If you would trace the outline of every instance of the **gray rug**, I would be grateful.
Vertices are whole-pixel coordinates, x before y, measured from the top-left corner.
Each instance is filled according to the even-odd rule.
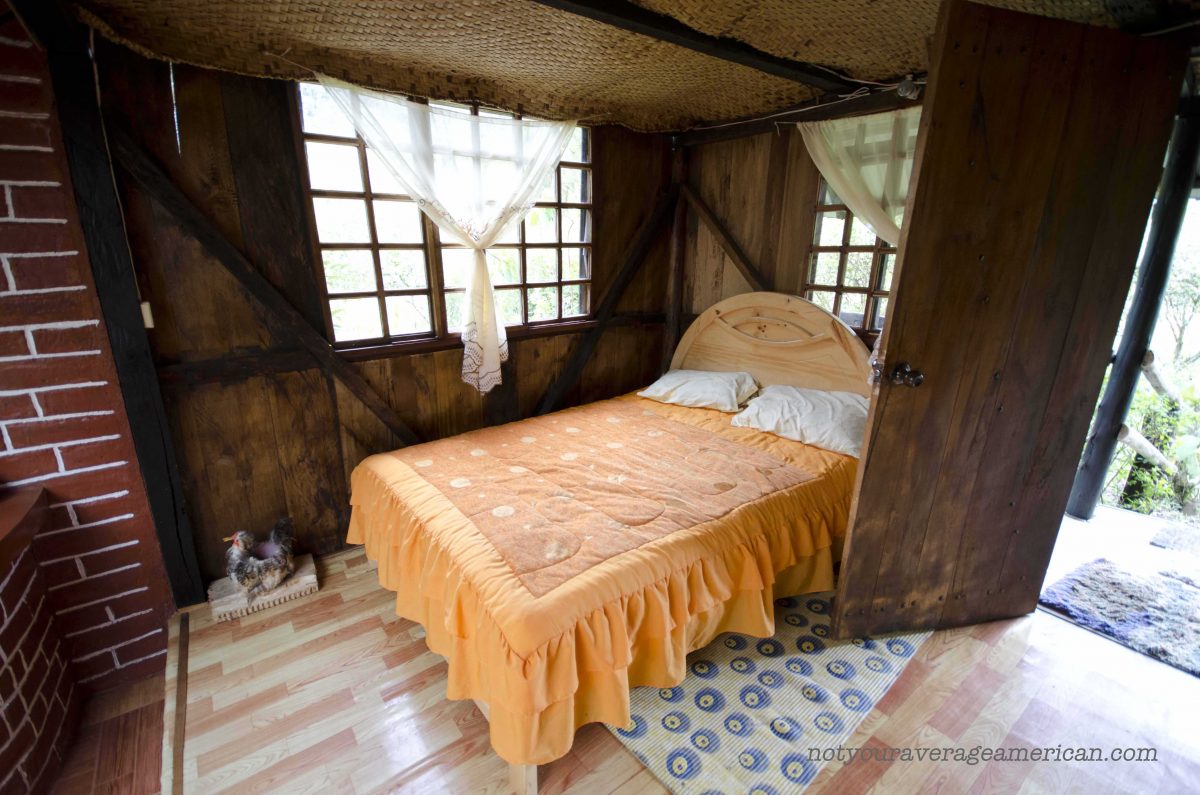
[[[1200,527],[1174,523],[1170,523],[1164,526],[1153,538],[1150,543],[1155,546],[1162,548],[1186,552],[1200,556]]]
[[[1200,587],[1195,580],[1179,572],[1168,571],[1152,577],[1132,573],[1103,558],[1080,567],[1045,590],[1039,599],[1042,604],[1059,612],[1082,626],[1111,637],[1126,646],[1200,677]]]

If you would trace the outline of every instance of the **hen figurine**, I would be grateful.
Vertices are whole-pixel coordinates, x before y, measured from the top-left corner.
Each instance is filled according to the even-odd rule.
[[[227,573],[234,584],[247,594],[249,599],[275,588],[294,572],[293,557],[294,533],[291,518],[283,518],[274,526],[267,542],[259,543],[252,533],[240,530],[231,537],[232,543],[226,555]]]

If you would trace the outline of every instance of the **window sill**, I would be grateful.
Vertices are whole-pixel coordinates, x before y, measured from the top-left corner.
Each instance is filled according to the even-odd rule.
[[[445,350],[462,347],[461,334],[452,333],[444,337],[433,337],[356,345],[348,347],[337,347],[337,353],[349,361],[365,361],[384,358]],[[598,322],[592,319],[582,318],[578,321],[509,327],[506,331],[508,340],[516,340],[582,332],[595,327]]]
[[[461,335],[455,333],[441,338],[426,338],[337,348],[337,353],[348,361],[366,361],[453,349],[462,347]],[[591,318],[580,318],[580,320],[509,327],[506,332],[508,340],[520,340],[569,334],[576,334],[595,329],[600,322]],[[660,313],[627,313],[612,316],[609,326],[620,326],[634,324],[660,324],[665,322],[665,316]]]

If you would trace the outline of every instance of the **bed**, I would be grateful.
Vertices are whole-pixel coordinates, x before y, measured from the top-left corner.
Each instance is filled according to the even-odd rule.
[[[774,633],[772,604],[775,597],[833,588],[833,565],[840,554],[854,482],[856,460],[749,428],[732,428],[729,415],[706,409],[682,408],[629,395],[370,457],[353,474],[349,543],[363,543],[383,585],[397,593],[396,613],[424,625],[428,647],[448,659],[448,699],[475,699],[488,716],[493,747],[513,767],[515,787],[529,792],[536,767],[568,752],[577,727],[589,722],[629,725],[629,688],[640,685],[672,687],[685,677],[685,655],[728,630],[764,637]],[[869,394],[867,349],[840,321],[800,297],[752,292],[716,304],[696,319],[676,349],[671,369],[750,371],[762,385],[785,384]]]

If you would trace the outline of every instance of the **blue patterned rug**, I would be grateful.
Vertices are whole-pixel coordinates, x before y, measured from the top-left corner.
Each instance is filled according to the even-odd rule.
[[[689,655],[689,672],[683,683],[671,689],[636,688],[631,694],[632,728],[611,730],[667,788],[677,793],[777,795],[802,791],[821,768],[809,755],[842,745],[898,677],[908,661],[930,633],[924,632],[874,639],[829,641],[830,594],[820,594],[777,600],[775,637],[762,640],[734,633],[719,636],[712,644]]]

